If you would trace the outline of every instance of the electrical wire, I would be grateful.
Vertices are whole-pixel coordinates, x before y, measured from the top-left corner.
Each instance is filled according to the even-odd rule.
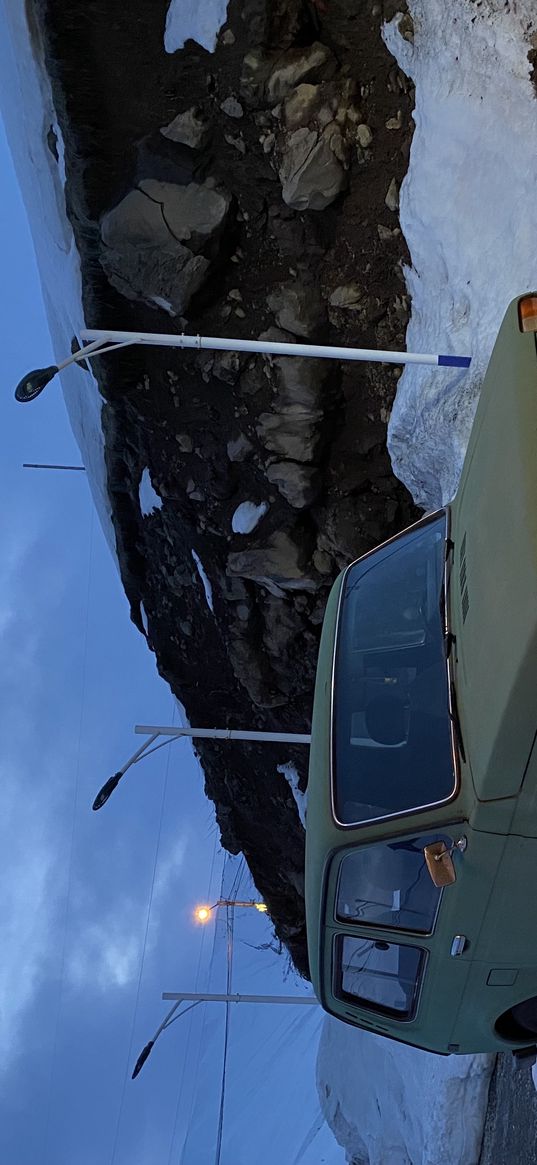
[[[215,1165],[220,1165],[222,1148],[225,1102],[225,1096],[230,1024],[230,1000],[226,1001],[224,1037],[224,1046],[218,1122],[215,1158]],[[227,948],[227,964],[226,993],[231,994],[232,976],[233,950],[234,907],[226,906]]]

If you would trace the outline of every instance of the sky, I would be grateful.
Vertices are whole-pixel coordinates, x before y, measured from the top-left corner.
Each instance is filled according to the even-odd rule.
[[[23,461],[81,465],[58,379],[30,406],[16,403],[12,390],[25,371],[53,361],[49,327],[52,321],[58,358],[78,324],[80,306],[75,302],[77,266],[69,240],[60,234],[53,204],[62,195],[49,161],[36,147],[11,135],[18,155],[35,169],[31,191],[33,244],[2,126],[0,122],[0,224],[5,277],[0,286],[2,321],[2,546],[0,578],[1,688],[0,715],[3,812],[0,821],[2,864],[0,998],[0,1159],[15,1165],[152,1164],[206,1165],[214,1153],[222,1073],[224,1013],[201,1006],[164,1032],[138,1080],[129,1080],[135,1060],[170,1008],[159,999],[163,990],[224,990],[226,978],[225,917],[203,929],[192,924],[193,905],[218,899],[222,889],[245,899],[254,893],[243,861],[222,853],[212,805],[204,796],[202,774],[189,744],[179,741],[133,768],[105,807],[96,815],[90,808],[97,789],[138,747],[134,723],[178,723],[178,712],[168,687],[157,676],[154,657],[130,621],[127,601],[94,502],[110,537],[98,472],[92,475],[93,499],[86,473],[22,469]],[[340,1161],[343,1155],[320,1117],[314,1076],[321,1017],[319,1009],[270,1008],[244,1014],[235,1007],[230,1032],[222,1165],[238,1165],[256,1151],[261,1162],[273,1160],[275,1103],[284,1154],[291,1151],[285,1113],[292,1117],[299,1162]],[[235,919],[233,990],[310,994],[289,967],[288,957],[273,947],[270,922],[255,911],[242,910]],[[90,377],[76,369],[65,387],[75,425],[86,433],[88,455],[99,463],[98,400]],[[49,303],[47,324],[33,247],[52,272],[57,299]],[[243,1109],[246,1070],[250,1107]],[[290,1090],[283,1061],[296,1077]],[[23,61],[19,74],[32,86]]]

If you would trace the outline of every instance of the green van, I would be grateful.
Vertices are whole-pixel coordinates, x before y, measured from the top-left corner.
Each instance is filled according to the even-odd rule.
[[[514,300],[505,315],[485,378],[456,499],[350,565],[335,582],[326,608],[318,664],[311,741],[306,842],[306,907],[309,956],[314,989],[325,1010],[342,1020],[393,1039],[441,1053],[531,1050],[537,1036],[537,295]]]

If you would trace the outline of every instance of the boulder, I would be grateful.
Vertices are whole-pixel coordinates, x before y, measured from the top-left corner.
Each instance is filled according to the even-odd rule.
[[[311,121],[320,102],[320,86],[304,83],[297,86],[285,100],[283,106],[283,121],[286,128],[291,131],[306,125]]]
[[[266,88],[266,95],[270,104],[275,105],[290,93],[301,82],[311,81],[315,82],[333,74],[336,68],[336,60],[330,49],[319,42],[315,42],[303,49],[292,49],[279,56],[270,74]]]
[[[321,478],[317,469],[292,461],[280,461],[272,464],[267,468],[266,475],[270,483],[275,485],[280,493],[293,508],[301,509],[312,504],[319,492],[321,485]]]
[[[209,258],[197,253],[203,248],[216,243],[224,227],[228,215],[231,199],[227,193],[218,191],[208,183],[191,183],[186,186],[146,179],[125,196],[119,204],[104,215],[100,225],[102,243],[100,261],[109,281],[125,297],[161,307],[173,315],[184,315],[192,297],[204,283],[209,267]]]
[[[339,127],[332,121],[321,131],[305,126],[283,136],[280,146],[280,161],[278,172],[282,187],[282,196],[285,203],[296,210],[322,210],[333,202],[347,186],[347,172],[340,159],[346,155],[346,148]]]
[[[166,306],[166,310],[172,315],[182,315],[187,309],[192,297],[204,283],[210,266],[209,261],[201,255],[193,255],[191,251],[177,242],[153,247],[141,247],[135,243],[125,242],[120,249],[108,247],[101,251],[100,262],[111,285],[122,295],[128,299],[142,301],[153,307]]]
[[[139,183],[139,189],[149,198],[160,204],[162,216],[173,237],[188,245],[195,252],[203,248],[208,241],[221,234],[230,209],[231,197],[228,192],[215,189],[209,182],[200,184],[194,182],[184,186],[147,179]]]
[[[314,413],[299,404],[290,406],[284,413],[261,413],[256,428],[257,435],[266,449],[284,460],[292,460],[300,462],[309,462],[314,460],[320,444],[320,428],[323,417],[322,410]]]
[[[270,593],[278,595],[287,590],[316,590],[320,584],[314,573],[307,570],[306,557],[302,538],[298,537],[294,538],[284,531],[276,531],[265,544],[229,554],[227,562],[227,574],[250,579],[259,585],[266,587]]]
[[[326,321],[326,311],[317,286],[305,286],[296,281],[284,284],[269,295],[267,300],[269,308],[275,315],[278,323],[282,328],[295,335],[307,338],[315,335]]]
[[[167,126],[161,128],[160,133],[166,138],[172,141],[183,144],[193,149],[202,149],[206,143],[210,132],[210,126],[198,109],[192,107],[186,111],[177,115]]]

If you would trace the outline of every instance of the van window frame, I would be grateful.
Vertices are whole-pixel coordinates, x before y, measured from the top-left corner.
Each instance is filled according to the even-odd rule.
[[[452,841],[444,829],[424,829],[419,833],[415,830],[406,835],[383,834],[337,850],[332,859],[332,863],[337,864],[333,897],[331,925],[351,929],[359,927],[408,936],[416,936],[422,939],[429,938],[434,935],[443,896],[443,888],[439,888],[437,902],[430,930],[418,930],[396,925],[392,922],[376,922],[369,919],[338,916],[337,910],[338,896],[344,862],[351,855],[359,850],[369,849],[374,846],[393,845],[407,841],[420,840],[427,836],[427,844],[434,840]],[[327,887],[331,878],[331,869],[327,873]]]
[[[341,959],[338,960],[338,947],[342,947],[344,938],[362,938],[366,941],[374,941],[366,935],[356,935],[349,933],[347,929],[342,929],[332,935],[331,946],[331,988],[334,999],[341,1003],[396,1021],[401,1024],[410,1023],[415,1020],[419,1005],[429,957],[429,950],[418,943],[410,942],[399,942],[386,939],[388,943],[402,947],[409,947],[419,952],[420,958],[412,997],[411,1006],[408,1011],[403,1012],[377,1002],[344,991],[342,984],[343,972]]]
[[[451,754],[454,780],[452,792],[445,798],[374,817],[348,822],[340,820],[336,810],[335,721],[335,674],[341,613],[347,575],[357,562],[362,562],[394,543],[403,541],[409,534],[444,517],[445,521],[443,588],[443,631],[446,644],[449,636],[448,601],[449,591],[448,550],[451,546],[450,531],[450,507],[443,507],[429,514],[404,531],[387,540],[351,563],[346,569],[340,590],[334,632],[334,647],[331,664],[330,691],[329,762],[330,805],[333,823],[342,830],[353,830],[360,827],[369,827],[391,820],[412,817],[451,803],[458,795],[460,788],[460,762],[459,749],[455,732],[454,687],[453,664],[451,653],[446,656],[446,680],[448,701]]]

